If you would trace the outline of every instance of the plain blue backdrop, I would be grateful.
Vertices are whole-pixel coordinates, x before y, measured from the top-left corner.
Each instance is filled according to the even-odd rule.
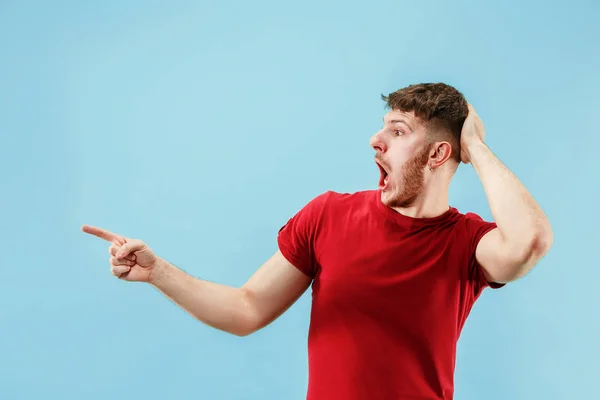
[[[0,214],[0,399],[304,399],[307,381],[306,340],[310,302],[309,292],[276,322],[254,335],[241,339],[201,325],[148,285],[120,282],[109,274],[107,244],[80,232],[81,224],[97,225],[147,242],[156,252],[198,278],[239,286],[276,250],[276,231],[310,199],[328,189],[345,192],[376,188],[379,175],[368,140],[380,128],[385,109],[379,96],[412,83],[441,81],[457,86],[475,106],[486,126],[487,143],[530,190],[552,220],[556,241],[551,253],[525,278],[498,291],[486,290],[472,312],[459,343],[456,376],[456,400],[595,399],[600,371],[598,268],[598,233],[600,78],[600,5],[592,0],[549,3],[541,1],[376,1],[372,2],[190,1],[53,2],[0,0]],[[460,167],[451,189],[452,206],[492,218],[480,182],[470,166]]]

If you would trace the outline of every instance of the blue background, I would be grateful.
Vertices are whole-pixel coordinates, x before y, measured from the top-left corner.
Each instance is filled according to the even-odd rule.
[[[190,317],[148,285],[120,282],[109,274],[107,244],[80,232],[81,224],[94,224],[147,242],[156,252],[198,278],[239,286],[276,250],[276,230],[310,199],[328,189],[346,192],[376,188],[379,175],[368,140],[380,127],[385,108],[379,96],[412,83],[441,81],[457,86],[475,106],[485,124],[489,146],[527,186],[552,220],[556,243],[547,257],[525,278],[499,291],[486,291],[473,310],[459,343],[456,376],[456,400],[589,399],[596,397],[600,371],[598,267],[598,226],[600,79],[600,3],[576,0],[552,5],[541,1],[476,2],[470,1],[282,2],[278,1],[164,2],[153,1],[89,2],[0,1],[0,166],[2,170],[0,206],[0,399],[304,399],[307,379],[306,339],[310,301],[308,293],[274,324],[249,337],[239,338],[208,328]],[[452,205],[491,218],[482,187],[470,166],[461,166],[450,191]]]

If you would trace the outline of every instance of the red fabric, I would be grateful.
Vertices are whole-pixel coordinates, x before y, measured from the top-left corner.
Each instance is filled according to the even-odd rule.
[[[475,258],[475,249],[481,237],[496,226],[473,214],[462,214],[452,208],[442,216],[428,219],[416,219],[404,216],[381,204],[379,191],[365,191],[352,194],[328,192],[316,197],[282,227],[278,236],[279,247],[284,256],[301,271],[313,278],[311,318],[308,341],[309,376],[307,400],[453,399],[454,371],[457,340],[472,306],[487,283]]]

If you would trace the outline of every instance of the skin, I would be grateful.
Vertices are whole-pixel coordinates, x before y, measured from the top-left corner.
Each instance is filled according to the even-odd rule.
[[[149,283],[198,320],[217,329],[239,336],[246,336],[268,325],[289,308],[309,287],[311,279],[303,274],[284,258],[280,251],[275,252],[241,287],[233,287],[206,281],[193,277],[158,256],[141,240],[128,238],[94,226],[84,225],[81,230],[109,242],[109,262],[112,274],[122,280]],[[494,155],[484,143],[485,133],[483,123],[473,108],[469,106],[469,115],[464,124],[461,136],[461,161],[473,166],[483,185],[497,227],[482,238],[476,250],[476,256],[490,282],[509,282],[524,276],[551,248],[553,237],[549,221],[532,197],[520,182]],[[424,126],[414,114],[392,110],[384,118],[384,127],[371,138],[371,145],[376,153],[375,159],[388,173],[388,182],[382,193],[382,202],[398,212],[416,218],[437,216],[449,210],[448,193],[450,181],[459,163],[452,158],[452,147],[448,141],[433,141]]]
[[[242,287],[232,287],[195,278],[158,256],[141,240],[131,239],[94,226],[83,225],[83,232],[96,236],[110,243],[109,252],[109,262],[112,274],[122,280],[132,282],[145,282],[150,284],[191,315],[200,321],[217,329],[239,336],[246,336],[269,324],[290,307],[310,285],[311,279],[302,273],[284,258],[279,250],[269,260],[264,263]]]
[[[485,133],[483,122],[473,107],[469,104],[469,114],[463,125],[460,144],[462,162],[473,166],[483,185],[494,220],[498,227],[489,232],[481,239],[476,250],[476,256],[489,282],[507,283],[523,277],[546,255],[553,243],[553,233],[548,219],[531,195],[517,178],[491,151],[484,143]],[[393,110],[384,117],[384,127],[371,138],[371,145],[376,151],[375,161],[382,164],[389,173],[388,184],[382,192],[382,202],[402,214],[416,218],[439,216],[449,209],[448,199],[449,185],[458,165],[452,156],[452,145],[447,141],[432,141],[425,127],[414,114]]]
[[[449,159],[451,152],[451,145],[447,142],[440,142],[432,143],[429,139],[425,126],[411,113],[393,110],[384,117],[384,127],[371,138],[370,144],[376,152],[375,157],[376,163],[381,166],[388,176],[388,182],[382,191],[382,202],[402,214],[417,218],[438,216],[448,210],[448,188],[457,163]],[[436,175],[431,172],[429,167],[438,169]]]

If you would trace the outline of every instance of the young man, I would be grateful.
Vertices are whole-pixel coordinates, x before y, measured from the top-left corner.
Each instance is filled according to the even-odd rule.
[[[554,239],[548,219],[521,183],[492,153],[484,143],[484,127],[478,115],[455,88],[441,83],[412,85],[384,97],[390,109],[382,129],[370,139],[380,173],[378,189],[349,194],[328,192],[316,197],[282,227],[278,236],[279,249],[240,289],[196,279],[158,257],[141,240],[129,239],[95,227],[83,226],[84,231],[112,242],[109,250],[112,273],[123,280],[149,282],[197,319],[215,328],[238,335],[247,335],[269,324],[291,306],[312,282],[312,308],[309,335],[309,400],[420,399],[452,400],[456,345],[462,328],[473,304],[486,286],[498,288],[525,275],[549,250]],[[495,222],[486,222],[473,213],[463,214],[448,204],[449,183],[461,161],[472,164],[482,182]]]

